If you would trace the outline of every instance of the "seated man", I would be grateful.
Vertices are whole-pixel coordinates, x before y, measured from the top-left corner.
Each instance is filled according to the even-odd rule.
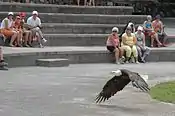
[[[152,22],[152,16],[148,15],[147,18],[148,19],[144,22],[143,27],[146,34],[149,34],[147,35],[151,37],[151,47],[153,47],[154,40],[156,40],[158,44],[158,48],[159,47],[163,44],[159,41],[158,35],[154,30],[152,24],[151,20]]]
[[[161,20],[160,19],[160,15],[157,15],[155,18],[155,19],[152,23],[154,31],[158,34],[159,40],[161,37],[163,46],[165,46],[165,43],[167,39],[166,35],[167,36],[165,32],[164,31],[164,26]],[[161,40],[160,39],[160,41],[161,41]]]
[[[126,29],[125,33],[122,35],[122,47],[126,52],[126,63],[129,63],[129,59],[131,58],[131,54],[133,54],[134,58],[134,62],[136,63],[140,63],[138,61],[138,55],[136,45],[136,41],[137,41],[135,36],[133,32],[132,34],[131,31],[132,29],[129,25]]]
[[[135,32],[135,35],[137,39],[136,48],[137,46],[138,55],[141,59],[141,62],[145,63],[145,58],[149,55],[150,51],[150,49],[146,46],[145,45],[145,36],[143,32],[141,31],[143,31],[143,27],[139,26],[137,30],[137,32]]]
[[[123,55],[123,51],[122,48],[118,47],[121,46],[118,44],[120,44],[118,35],[118,31],[119,31],[117,27],[113,27],[112,32],[108,37],[106,44],[107,49],[111,52],[114,52],[115,53],[115,57],[116,63],[117,64],[123,63],[124,59]]]
[[[38,12],[37,11],[33,11],[32,14],[32,16],[27,19],[27,24],[31,26],[30,30],[32,31],[32,35],[36,35],[36,32],[39,36],[38,40],[40,47],[43,47],[42,41],[41,41],[42,39],[44,43],[45,42],[47,41],[43,36],[43,34],[40,28],[41,28],[41,21],[39,17],[38,16]]]

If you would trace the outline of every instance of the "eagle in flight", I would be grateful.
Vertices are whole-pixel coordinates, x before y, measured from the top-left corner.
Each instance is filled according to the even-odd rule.
[[[126,69],[119,69],[121,70],[113,71],[111,72],[115,74],[108,82],[107,80],[107,82],[104,86],[102,90],[97,96],[95,100],[97,104],[98,103],[103,102],[107,100],[113,96],[118,92],[123,90],[123,88],[131,82],[133,86],[140,89],[144,92],[149,92],[150,89],[146,81],[147,81],[148,77],[140,77],[142,76],[138,73],[130,71]]]

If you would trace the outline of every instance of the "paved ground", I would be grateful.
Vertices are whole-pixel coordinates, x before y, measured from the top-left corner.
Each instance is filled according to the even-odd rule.
[[[168,63],[160,63],[136,64],[121,65],[121,66],[113,64],[88,64],[70,65],[69,67],[55,68],[32,67],[22,68],[14,68],[9,70],[8,72],[0,71],[0,112],[0,116],[117,116],[115,115],[124,116],[175,116],[175,105],[160,103],[154,100],[150,99],[149,95],[141,92],[134,88],[129,85],[121,92],[117,95],[112,98],[108,101],[100,105],[95,104],[93,100],[102,87],[109,78],[108,75],[110,71],[115,70],[119,68],[125,68],[132,69],[141,73],[149,75],[149,79],[148,83],[152,85],[153,84],[158,81],[163,81],[173,79],[175,79],[174,62]]]

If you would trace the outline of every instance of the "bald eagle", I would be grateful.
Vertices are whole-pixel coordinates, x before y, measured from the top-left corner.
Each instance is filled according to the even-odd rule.
[[[103,101],[103,102],[107,100],[113,96],[118,92],[123,90],[123,88],[131,82],[133,86],[140,89],[144,92],[149,92],[150,89],[147,83],[148,76],[146,76],[140,77],[142,76],[138,73],[130,71],[126,69],[119,69],[121,70],[113,71],[111,72],[114,74],[115,74],[104,86],[101,92],[97,95],[96,100],[95,98],[96,103],[99,103]]]

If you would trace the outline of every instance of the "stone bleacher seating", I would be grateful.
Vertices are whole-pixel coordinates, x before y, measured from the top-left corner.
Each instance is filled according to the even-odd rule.
[[[16,13],[23,11],[27,12],[27,16],[30,16],[33,10],[37,10],[42,21],[43,26],[43,31],[48,42],[47,43],[46,48],[39,49],[37,48],[5,48],[5,58],[9,61],[9,66],[13,67],[22,66],[35,65],[37,59],[41,59],[45,58],[52,59],[57,58],[69,59],[71,63],[98,63],[111,62],[113,59],[112,55],[111,58],[105,47],[107,36],[111,31],[112,27],[115,26],[119,27],[119,31],[121,32],[128,21],[131,21],[137,24],[141,24],[145,21],[146,17],[145,15],[132,15],[133,8],[129,6],[98,6],[94,7],[90,6],[77,6],[59,5],[37,4],[33,4],[9,3],[0,3],[0,20],[7,16],[7,14],[10,10]],[[165,59],[156,54],[152,54],[149,58],[153,61],[165,60]]]

